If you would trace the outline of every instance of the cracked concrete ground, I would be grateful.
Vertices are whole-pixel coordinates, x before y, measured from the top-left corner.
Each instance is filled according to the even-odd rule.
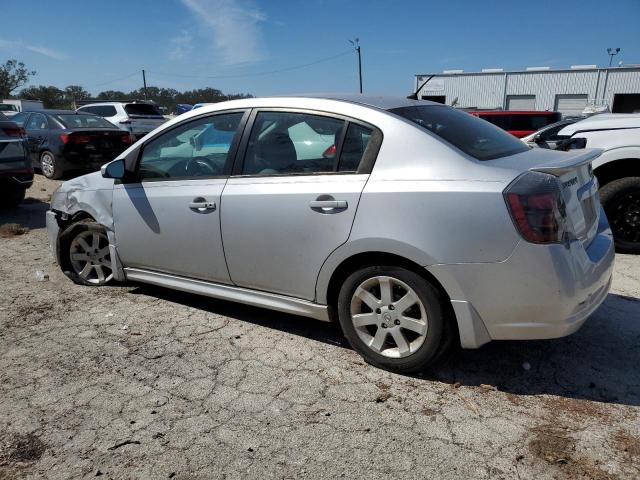
[[[164,478],[187,479],[224,478],[482,478],[559,479],[568,478],[623,479],[640,477],[640,257],[618,255],[612,293],[577,335],[551,341],[492,343],[476,351],[461,351],[434,371],[414,378],[395,375],[368,366],[348,346],[334,325],[143,285],[91,288],[72,285],[48,256],[44,217],[48,195],[57,183],[38,178],[26,203],[16,210],[0,212],[0,224],[19,223],[30,231],[0,239],[0,478]],[[49,281],[37,282],[35,272],[40,269],[49,274]]]

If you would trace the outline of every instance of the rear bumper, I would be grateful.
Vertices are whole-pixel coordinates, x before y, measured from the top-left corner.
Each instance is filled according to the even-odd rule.
[[[34,178],[33,171],[23,171],[26,169],[21,169],[14,172],[10,171],[0,171],[0,189],[4,189],[25,190],[31,187]]]
[[[521,241],[507,260],[498,263],[442,265],[428,267],[429,271],[441,281],[451,297],[458,318],[462,347],[475,348],[490,340],[527,340],[557,338],[576,332],[605,299],[610,288],[614,262],[614,247],[612,234],[604,214],[601,214],[597,235],[586,249],[578,240],[568,245],[537,245]],[[461,304],[474,315],[465,316]]]

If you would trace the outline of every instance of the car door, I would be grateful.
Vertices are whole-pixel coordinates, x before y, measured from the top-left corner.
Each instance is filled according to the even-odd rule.
[[[113,215],[119,256],[125,268],[139,268],[221,283],[231,283],[224,257],[220,229],[220,197],[229,174],[241,131],[247,115],[247,111],[230,111],[213,115],[208,115],[180,124],[152,138],[143,145],[137,164],[135,178],[115,185],[113,193]]]
[[[255,110],[250,121],[250,132],[243,140],[241,160],[234,165],[234,173],[227,183],[222,196],[221,223],[226,258],[232,281],[239,286],[312,300],[315,296],[315,283],[320,268],[330,253],[348,239],[360,197],[381,141],[381,133],[373,127],[354,120],[313,112],[286,110]]]
[[[46,147],[48,139],[47,137],[49,128],[47,119],[45,115],[38,113],[32,113],[26,122],[24,127],[28,138],[27,142],[30,155],[33,162],[37,165],[39,165],[40,153],[43,148]]]

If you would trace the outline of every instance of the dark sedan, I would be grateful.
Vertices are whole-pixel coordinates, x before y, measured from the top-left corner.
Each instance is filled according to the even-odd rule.
[[[11,119],[25,129],[28,140],[28,148],[34,166],[39,168],[45,177],[55,179],[60,178],[66,170],[96,171],[104,164],[110,161],[131,145],[132,137],[100,116],[65,110],[42,110],[35,112],[21,112]]]
[[[17,205],[24,199],[26,190],[31,186],[33,179],[33,168],[25,144],[24,130],[0,112],[0,207]]]

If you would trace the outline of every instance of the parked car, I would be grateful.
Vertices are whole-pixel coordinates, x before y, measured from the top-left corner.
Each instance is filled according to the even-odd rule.
[[[34,165],[39,168],[45,177],[55,179],[59,178],[68,170],[80,170],[91,171],[99,169],[101,165],[113,159],[130,146],[133,140],[129,133],[124,132],[100,116],[77,112],[70,110],[44,110],[36,112],[23,112],[14,116],[13,120],[26,130],[28,149]]]
[[[565,127],[585,118],[586,117],[570,117],[549,125],[529,135],[522,137],[522,141],[532,147],[537,147],[555,149],[560,142],[568,137],[559,135],[560,130]]]
[[[399,372],[414,372],[435,361],[451,342],[458,341],[464,348],[476,348],[490,340],[555,338],[575,332],[606,297],[610,286],[614,255],[612,234],[601,208],[590,164],[600,154],[597,150],[562,152],[530,148],[492,124],[438,103],[361,95],[351,97],[255,98],[216,103],[175,118],[97,172],[64,183],[53,196],[47,218],[48,235],[59,266],[76,284],[103,285],[114,280],[143,282],[339,323],[353,348],[372,364]],[[335,155],[325,156],[325,142],[317,142],[313,157],[308,149],[302,158],[291,136],[291,131],[334,138]],[[198,137],[203,131],[232,133],[215,152],[202,147]],[[181,147],[179,155],[163,155],[164,149]]]
[[[175,116],[180,115],[189,111],[192,110],[193,106],[189,104],[177,104],[175,110]]]
[[[536,132],[542,128],[561,120],[561,115],[559,112],[541,111],[514,111],[492,110],[468,110],[468,113],[483,119],[499,127],[517,137],[521,138]]]
[[[567,149],[602,149],[603,153],[593,162],[593,169],[600,185],[600,200],[609,219],[615,240],[616,250],[621,253],[640,253],[640,114],[599,114],[566,126],[558,132],[559,136],[565,138],[564,145],[557,147]]]
[[[85,105],[77,109],[78,112],[89,113],[103,117],[116,126],[132,134],[136,140],[144,136],[167,121],[167,120],[156,106],[150,103],[140,102],[105,102]]]
[[[17,106],[12,104],[10,104],[0,103],[0,113],[4,114],[7,118],[11,117],[19,112]]]
[[[32,185],[34,174],[31,161],[27,151],[24,130],[17,124],[0,113],[0,206],[16,206],[24,200],[26,190]]]

